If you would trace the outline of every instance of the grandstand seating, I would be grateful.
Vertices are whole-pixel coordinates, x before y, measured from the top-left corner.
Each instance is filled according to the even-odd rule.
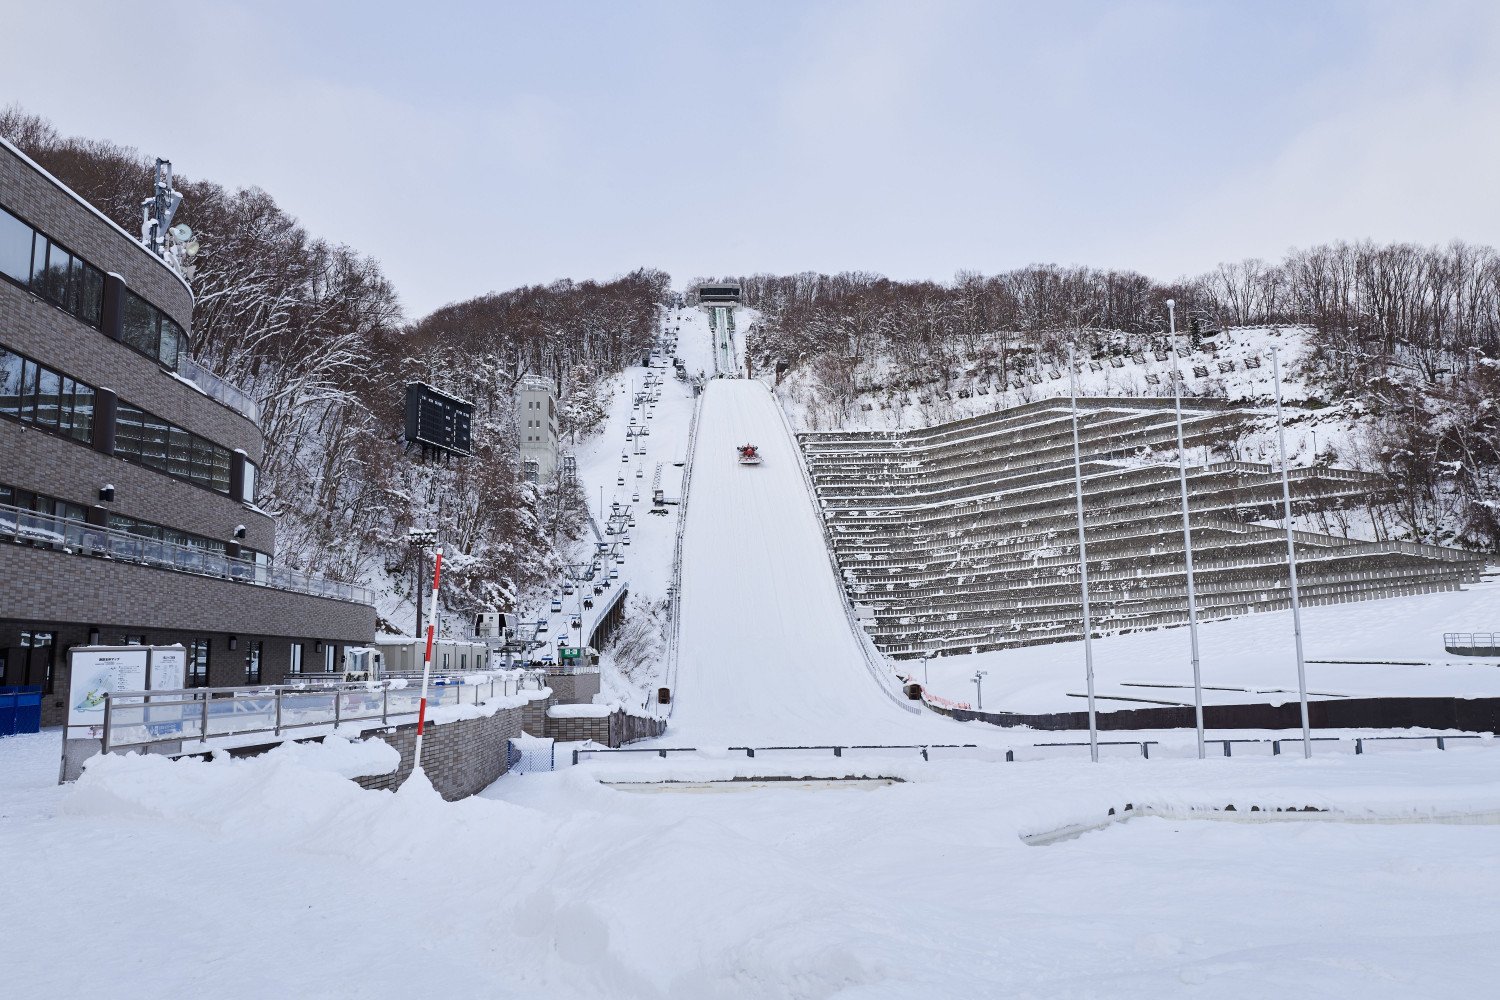
[[[896,657],[976,651],[1077,638],[1082,632],[1069,400],[1052,398],[914,431],[804,432],[799,440],[850,600],[874,608],[871,636],[882,650]],[[1173,402],[1160,398],[1079,399],[1079,431],[1093,624],[1099,634],[1180,624],[1188,617]],[[1280,470],[1260,463],[1211,459],[1244,430],[1253,413],[1218,400],[1194,399],[1183,407],[1198,614],[1207,620],[1289,606]],[[1454,589],[1477,580],[1483,557],[1460,550],[1406,542],[1354,540],[1316,532],[1296,531],[1299,591],[1303,604],[1315,605]],[[1375,475],[1320,465],[1290,471],[1294,514],[1380,503],[1385,484]]]

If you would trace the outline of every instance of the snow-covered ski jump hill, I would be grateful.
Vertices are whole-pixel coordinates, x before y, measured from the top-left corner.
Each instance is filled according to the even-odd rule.
[[[916,715],[894,698],[867,662],[867,650],[851,626],[796,445],[774,397],[761,381],[717,378],[705,386],[696,445],[682,559],[681,625],[676,701],[669,738],[674,745],[745,745],[964,742],[973,736],[967,728],[935,716]],[[755,444],[764,458],[759,466],[742,466],[736,459],[739,445]]]

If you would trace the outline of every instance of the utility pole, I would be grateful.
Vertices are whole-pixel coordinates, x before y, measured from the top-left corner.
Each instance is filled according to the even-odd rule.
[[[987,675],[987,671],[977,669],[972,679],[976,686],[976,710],[982,712],[983,708],[982,703],[982,680]]]
[[[1170,346],[1172,353],[1177,446],[1184,542],[1187,600],[1191,640],[1191,657],[1195,702],[1195,719],[1198,759],[1205,759],[1204,710],[1200,660],[1200,647],[1196,604],[1192,544],[1192,534],[1185,462],[1185,451],[1181,399],[1181,377],[1178,369],[1175,339],[1175,301],[1169,298],[1166,303],[1169,312]]]

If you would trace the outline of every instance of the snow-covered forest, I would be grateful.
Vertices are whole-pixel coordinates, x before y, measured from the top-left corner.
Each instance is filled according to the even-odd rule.
[[[1207,274],[1166,285],[1132,272],[1040,264],[992,276],[964,272],[949,283],[895,281],[870,273],[761,275],[739,278],[748,304],[762,312],[749,348],[756,374],[804,382],[804,394],[835,421],[858,420],[853,403],[860,395],[885,397],[984,378],[1002,383],[1058,362],[1073,343],[1093,358],[1163,349],[1168,326],[1167,299],[1175,299],[1179,332],[1212,349],[1216,331],[1238,327],[1295,326],[1305,329],[1309,348],[1291,377],[1303,383],[1307,406],[1340,408],[1342,418],[1357,427],[1367,467],[1390,477],[1398,499],[1396,512],[1407,536],[1496,550],[1500,535],[1500,257],[1492,247],[1461,244],[1434,246],[1336,243],[1290,253],[1279,263],[1251,260],[1222,265]]]

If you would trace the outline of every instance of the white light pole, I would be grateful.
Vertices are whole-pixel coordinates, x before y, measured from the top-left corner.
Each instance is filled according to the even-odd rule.
[[[1185,451],[1181,399],[1181,377],[1178,369],[1175,339],[1175,301],[1169,298],[1166,303],[1169,313],[1170,341],[1173,363],[1173,380],[1181,507],[1183,524],[1187,601],[1191,640],[1191,660],[1194,688],[1195,721],[1198,759],[1205,759],[1204,708],[1200,660],[1200,647],[1196,603],[1189,499],[1185,463]]]
[[[1098,762],[1098,744],[1094,673],[1092,650],[1092,631],[1089,594],[1083,493],[1081,475],[1081,464],[1077,396],[1077,381],[1074,346],[1069,347],[1072,434],[1078,543],[1082,601],[1082,621],[1086,668],[1087,700],[1091,761]]]
[[[924,672],[923,688],[925,692],[929,687],[928,673],[929,657],[925,652],[922,656],[923,674]]]
[[[982,680],[987,675],[987,671],[983,670],[977,670],[972,679],[976,686],[976,710],[982,712]]]
[[[1289,481],[1282,406],[1279,354],[1279,345],[1272,345],[1273,366],[1280,460],[1291,601],[1293,615],[1295,644],[1304,753],[1305,758],[1311,757],[1309,712],[1307,694],[1294,538],[1289,490]]]

